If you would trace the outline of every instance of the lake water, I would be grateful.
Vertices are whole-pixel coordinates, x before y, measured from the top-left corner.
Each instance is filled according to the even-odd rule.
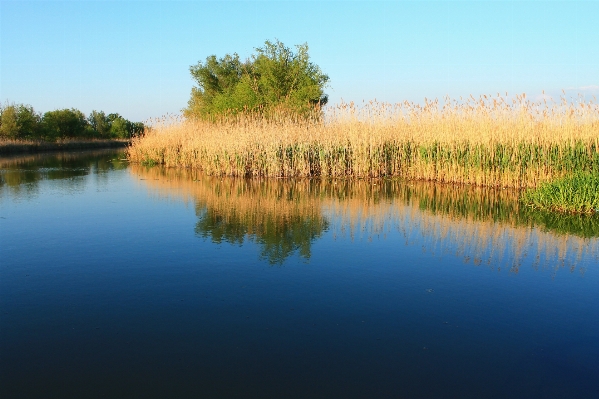
[[[596,398],[599,387],[599,218],[534,214],[518,206],[515,192],[397,181],[248,180],[206,177],[194,171],[135,166],[121,160],[124,153],[106,152],[52,154],[0,159],[0,398],[487,398]]]

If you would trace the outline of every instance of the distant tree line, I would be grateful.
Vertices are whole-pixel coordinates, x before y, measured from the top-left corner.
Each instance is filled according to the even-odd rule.
[[[28,104],[0,104],[0,138],[11,139],[40,139],[53,141],[57,139],[71,138],[106,139],[126,139],[143,134],[144,124],[140,122],[131,122],[117,113],[106,114],[102,111],[93,111],[87,116],[77,109],[63,109],[51,111],[42,114],[37,112]]]

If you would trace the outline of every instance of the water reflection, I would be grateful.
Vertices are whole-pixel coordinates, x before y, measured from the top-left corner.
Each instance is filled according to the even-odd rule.
[[[465,262],[477,265],[485,264],[499,269],[507,267],[516,274],[525,261],[535,268],[553,268],[555,272],[560,268],[567,267],[574,272],[581,258],[589,256],[599,261],[599,220],[598,216],[552,215],[532,211],[518,203],[518,191],[468,186],[441,185],[432,183],[391,181],[378,183],[375,190],[367,183],[346,183],[346,188],[341,196],[330,195],[334,200],[327,203],[328,214],[338,223],[331,229],[346,232],[353,236],[357,233],[370,239],[396,230],[403,237],[405,245],[421,245],[424,250],[440,255],[451,254],[462,257]],[[385,200],[371,203],[371,199],[385,198]]]
[[[328,229],[329,223],[321,213],[319,196],[305,192],[313,187],[305,181],[282,181],[277,184],[267,180],[249,179],[222,179],[211,177],[200,177],[195,171],[133,166],[131,170],[162,195],[181,195],[194,201],[198,220],[195,227],[195,232],[198,236],[211,239],[215,243],[243,244],[246,239],[258,243],[261,249],[261,257],[272,264],[282,264],[284,260],[294,253],[305,259],[310,259],[312,243]]]
[[[39,190],[39,185],[42,181],[51,180],[61,180],[61,187],[70,191],[80,190],[84,182],[81,178],[93,173],[99,176],[104,175],[109,171],[127,169],[127,163],[121,161],[124,157],[124,152],[111,149],[104,150],[98,150],[75,152],[57,152],[34,154],[24,156],[20,155],[11,157],[0,157],[0,193],[7,191],[12,195],[29,196],[35,195]]]
[[[130,170],[159,195],[184,197],[195,204],[198,220],[195,229],[197,235],[219,243],[242,244],[246,239],[260,243],[263,257],[273,264],[281,264],[294,252],[309,260],[312,244],[328,230],[336,237],[345,236],[354,239],[384,238],[391,234],[400,236],[406,245],[421,245],[425,251],[440,255],[452,254],[463,258],[464,262],[517,272],[525,261],[534,268],[577,269],[580,258],[590,256],[599,260],[599,218],[595,216],[561,216],[533,212],[519,205],[517,191],[394,180],[278,180],[236,179],[208,177],[189,169],[172,169],[132,166]]]
[[[198,211],[199,218],[195,230],[196,234],[205,238],[210,237],[216,243],[226,242],[242,244],[246,237],[255,241],[261,245],[261,257],[267,260],[272,264],[281,264],[288,257],[297,251],[302,258],[309,259],[311,243],[327,229],[328,223],[323,217],[312,217],[296,214],[282,217],[276,213],[268,213],[264,212],[254,213],[249,212],[243,213],[232,212],[227,214],[218,209],[205,208]]]
[[[511,398],[548,397],[592,397],[597,390],[599,349],[595,332],[599,329],[596,219],[548,220],[518,207],[516,192],[396,181],[253,180],[206,178],[191,170],[130,167],[118,162],[119,154],[111,152],[96,157],[47,161],[44,155],[39,167],[23,159],[1,160],[0,227],[0,397],[79,397],[92,386],[96,397],[289,397],[313,397],[317,391],[325,397],[407,397]],[[21,201],[27,187],[38,187],[36,201]],[[63,191],[72,185],[83,186],[76,196]],[[62,179],[47,170],[65,168]]]

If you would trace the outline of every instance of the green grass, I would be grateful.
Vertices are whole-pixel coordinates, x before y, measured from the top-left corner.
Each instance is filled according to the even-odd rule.
[[[525,204],[534,209],[554,212],[573,213],[585,213],[590,214],[599,212],[599,174],[595,173],[578,173],[571,176],[556,180],[556,181],[540,184],[537,188],[525,191],[521,199]]]
[[[141,165],[150,167],[158,165],[158,161],[157,163],[155,160],[148,157],[145,160],[141,161]]]

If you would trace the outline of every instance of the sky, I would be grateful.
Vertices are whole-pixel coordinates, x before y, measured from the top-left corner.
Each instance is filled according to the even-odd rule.
[[[268,40],[279,40],[289,46],[307,42],[311,60],[331,78],[327,90],[330,104],[375,100],[387,102],[421,101],[434,98],[525,93],[535,99],[544,91],[557,98],[564,89],[568,96],[599,96],[599,0],[573,1],[218,1],[0,1],[0,102],[30,104],[38,113],[65,108],[76,108],[87,114],[93,110],[116,112],[133,121],[142,121],[180,112],[187,104],[193,84],[188,68],[214,54],[219,57],[236,52],[245,60]]]

